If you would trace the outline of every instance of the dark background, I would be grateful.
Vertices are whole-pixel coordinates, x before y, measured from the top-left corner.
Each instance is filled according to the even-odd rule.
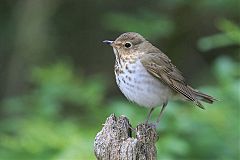
[[[141,34],[170,57],[175,65],[182,71],[188,82],[198,89],[216,97],[219,101],[212,105],[204,104],[207,110],[202,110],[189,103],[174,101],[169,103],[158,129],[160,138],[157,144],[158,152],[158,158],[167,160],[178,159],[239,159],[239,138],[240,76],[239,72],[240,20],[239,12],[240,6],[238,0],[203,0],[199,1],[183,0],[115,1],[89,0],[67,0],[35,0],[1,0],[0,5],[0,127],[0,159],[32,159],[54,159],[94,159],[93,148],[94,137],[101,128],[107,116],[113,113],[120,115],[124,114],[129,117],[134,126],[145,120],[148,110],[137,106],[127,101],[116,86],[113,72],[114,56],[112,49],[101,42],[106,39],[113,40],[124,32],[133,31]],[[156,119],[159,109],[153,113],[152,122]]]

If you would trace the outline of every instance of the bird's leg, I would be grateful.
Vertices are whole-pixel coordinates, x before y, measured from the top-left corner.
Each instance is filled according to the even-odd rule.
[[[167,102],[163,103],[163,106],[162,107],[159,115],[156,122],[158,124],[160,121],[162,114],[164,110],[167,105]]]
[[[148,124],[149,119],[154,109],[155,108],[151,108],[148,114],[147,119],[145,123]]]

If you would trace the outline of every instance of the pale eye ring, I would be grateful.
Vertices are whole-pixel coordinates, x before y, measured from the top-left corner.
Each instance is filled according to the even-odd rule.
[[[127,48],[131,48],[132,46],[133,45],[129,42],[127,42],[123,45]]]

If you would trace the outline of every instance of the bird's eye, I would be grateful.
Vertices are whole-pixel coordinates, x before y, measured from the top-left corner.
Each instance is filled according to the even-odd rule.
[[[126,42],[124,46],[127,48],[129,48],[133,45],[129,42]]]

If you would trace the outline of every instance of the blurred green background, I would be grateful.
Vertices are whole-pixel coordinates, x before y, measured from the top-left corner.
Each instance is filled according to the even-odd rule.
[[[152,0],[146,1],[80,0],[0,0],[0,131],[0,160],[76,160],[95,159],[93,151],[93,143],[95,135],[101,128],[106,118],[112,113],[127,115],[134,126],[145,120],[148,110],[137,106],[127,101],[116,86],[113,72],[114,56],[111,48],[102,44],[102,40],[115,38],[124,32],[131,31],[139,32],[169,56],[173,62],[184,74],[189,83],[196,88],[215,97],[220,100],[212,105],[205,104],[206,110],[202,110],[189,103],[174,101],[169,103],[158,129],[160,138],[157,143],[158,153],[158,158],[164,160],[194,159],[219,160],[233,160],[240,159],[240,123],[240,66],[239,62],[240,44],[240,5],[238,0],[203,0],[199,1],[189,0]],[[151,118],[155,121],[160,109],[158,107]]]

